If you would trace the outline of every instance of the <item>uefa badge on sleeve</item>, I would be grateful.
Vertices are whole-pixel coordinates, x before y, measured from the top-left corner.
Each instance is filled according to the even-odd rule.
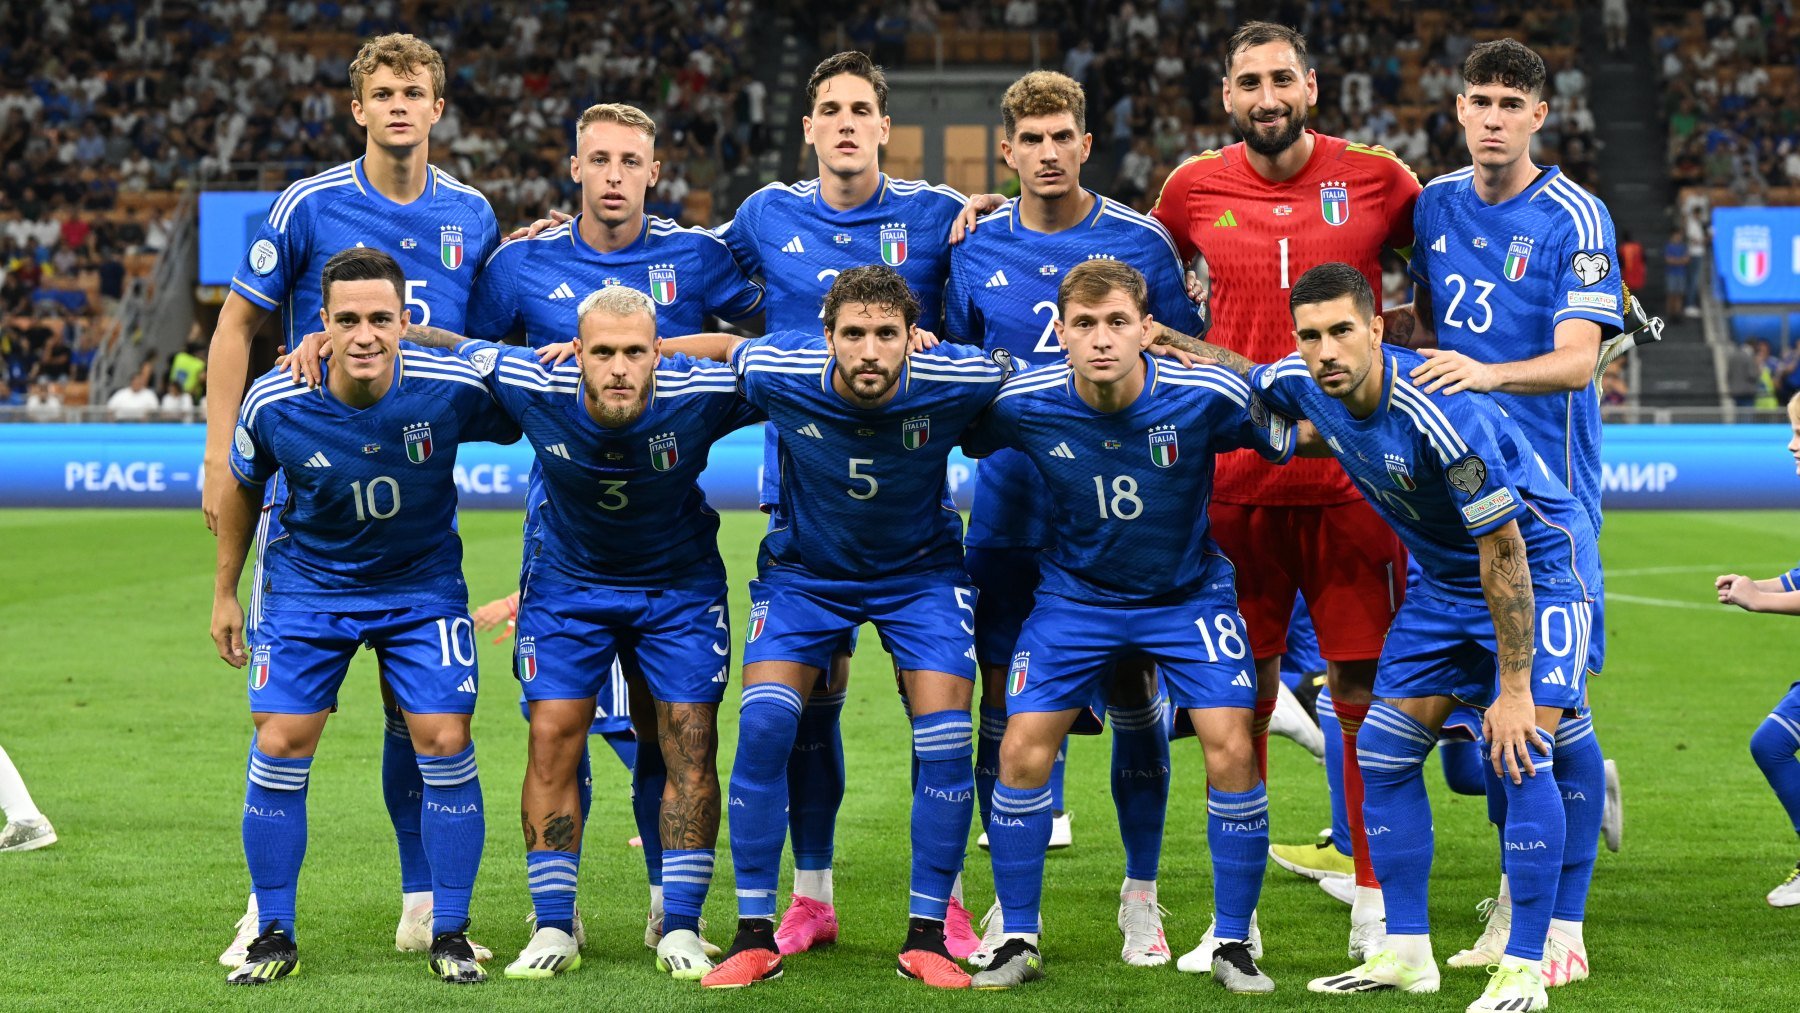
[[[755,602],[749,614],[746,643],[754,643],[765,629],[769,606],[767,601],[763,602]]]
[[[403,428],[403,438],[408,460],[415,464],[425,463],[432,454],[433,445],[431,427],[429,422],[417,422]]]
[[[249,667],[249,687],[251,691],[258,691],[265,687],[269,681],[270,669],[270,650],[265,647],[260,647],[253,650]]]
[[[516,657],[517,677],[523,683],[528,683],[534,680],[538,672],[538,665],[535,650],[535,640],[531,637],[520,637],[516,647]]]
[[[1020,651],[1014,654],[1011,664],[1007,684],[1007,692],[1009,696],[1018,696],[1024,689],[1028,680],[1029,657],[1030,651]]]
[[[1172,425],[1152,427],[1148,433],[1148,444],[1151,461],[1159,468],[1170,468],[1177,462],[1179,454],[1177,429]]]
[[[440,229],[440,256],[442,264],[447,270],[458,270],[464,261],[464,238],[462,229],[458,226],[446,225]]]

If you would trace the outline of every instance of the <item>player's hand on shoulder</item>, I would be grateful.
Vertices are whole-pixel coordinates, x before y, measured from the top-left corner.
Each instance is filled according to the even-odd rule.
[[[1426,360],[1411,371],[1410,379],[1427,393],[1455,394],[1464,391],[1488,392],[1498,385],[1492,366],[1459,352],[1434,348],[1419,350]]]
[[[995,193],[986,193],[971,196],[953,223],[948,238],[950,244],[955,245],[976,229],[976,223],[978,218],[1002,207],[1007,199],[1002,195]]]
[[[909,346],[909,353],[928,351],[941,343],[936,333],[913,324]]]
[[[299,346],[276,360],[276,368],[286,370],[295,383],[304,381],[312,389],[318,387],[322,378],[322,362],[330,353],[327,335],[323,332],[311,332],[304,337]]]
[[[241,669],[247,664],[248,658],[244,642],[244,612],[234,593],[230,595],[215,595],[211,620],[211,635],[220,658],[234,668]]]
[[[509,241],[534,237],[547,229],[572,220],[573,216],[559,210],[553,209],[547,213],[547,217],[539,219],[529,225],[518,228],[506,235],[505,239]]]
[[[1184,279],[1186,294],[1190,301],[1199,306],[1206,306],[1209,298],[1208,284],[1196,271],[1191,269],[1184,270]]]
[[[567,361],[577,353],[574,341],[547,344],[537,350],[538,361],[541,365],[553,368]]]
[[[1152,355],[1168,357],[1174,359],[1184,366],[1190,367],[1202,365],[1216,365],[1218,361],[1211,358],[1198,356],[1184,350],[1171,345],[1159,342],[1154,342],[1146,349]]]

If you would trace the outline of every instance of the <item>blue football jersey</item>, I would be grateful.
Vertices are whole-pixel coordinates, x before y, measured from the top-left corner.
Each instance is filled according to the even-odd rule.
[[[573,339],[576,332],[578,306],[590,293],[607,286],[622,285],[650,294],[656,305],[657,333],[668,337],[702,332],[708,314],[735,321],[754,315],[762,302],[762,288],[743,274],[725,244],[705,229],[687,228],[663,218],[646,216],[637,240],[618,252],[600,253],[579,234],[580,217],[531,237],[504,243],[484,265],[470,301],[466,335],[495,342],[521,331],[532,348]]]
[[[1415,243],[1409,269],[1417,283],[1430,291],[1437,345],[1485,362],[1524,361],[1553,351],[1555,326],[1567,319],[1591,320],[1602,328],[1602,339],[1621,329],[1624,301],[1612,220],[1604,203],[1550,166],[1524,192],[1495,206],[1484,203],[1474,188],[1472,167],[1436,178],[1424,189],[1415,208]],[[1527,395],[1495,392],[1491,395],[1516,421],[1552,473],[1577,496],[1597,530],[1600,526],[1601,430],[1598,396],[1591,388],[1573,392]]]
[[[253,609],[310,609],[348,612],[448,602],[466,608],[467,592],[461,569],[461,543],[453,527],[457,500],[454,471],[458,445],[467,442],[513,443],[520,435],[472,367],[402,342],[394,384],[374,405],[357,410],[336,399],[325,384],[315,389],[293,382],[284,370],[274,370],[251,385],[240,412],[229,461],[240,483],[261,488],[279,471],[289,492],[279,517],[283,530],[264,549],[260,584],[253,591]]]
[[[1082,223],[1056,233],[1040,233],[1027,228],[1018,217],[1017,197],[978,221],[977,230],[952,249],[944,325],[947,339],[989,349],[1004,348],[1020,362],[1036,365],[1056,364],[1066,358],[1055,334],[1058,288],[1065,272],[1087,259],[1116,259],[1138,270],[1147,279],[1152,317],[1183,333],[1198,334],[1202,328],[1199,312],[1186,294],[1184,272],[1173,242],[1161,223],[1097,193],[1093,210]],[[980,463],[976,479],[967,546],[1042,548],[1051,542],[1043,482],[1022,456],[1003,449]]]
[[[407,277],[405,300],[413,324],[462,332],[474,276],[499,243],[498,225],[490,205],[480,193],[433,166],[422,197],[406,205],[395,204],[367,182],[362,157],[289,186],[275,202],[232,279],[232,289],[259,307],[283,313],[283,343],[293,349],[307,333],[322,330],[320,273],[331,256],[355,245],[379,249],[394,257]]]
[[[1215,585],[1232,588],[1235,571],[1209,535],[1207,508],[1211,493],[1215,454],[1249,447],[1274,463],[1284,463],[1294,452],[1294,428],[1288,420],[1265,410],[1244,380],[1219,366],[1188,367],[1147,355],[1146,388],[1130,406],[1113,413],[1098,412],[1076,394],[1072,369],[1067,364],[1023,373],[1009,380],[965,442],[970,453],[978,457],[1000,448],[1017,449],[1043,477],[1054,518],[1054,540],[1042,557],[1041,590],[1073,601],[1105,606],[1174,604]]]
[[[1369,418],[1355,419],[1342,402],[1319,389],[1298,353],[1252,371],[1251,384],[1272,410],[1313,423],[1369,503],[1384,517],[1409,549],[1410,585],[1449,602],[1484,605],[1476,539],[1516,520],[1526,545],[1535,593],[1549,602],[1591,599],[1601,591],[1597,537],[1585,511],[1563,484],[1545,469],[1517,424],[1485,393],[1425,394],[1406,377],[1424,358],[1407,349],[1383,345],[1383,397]]]
[[[947,495],[946,462],[965,430],[992,399],[1008,372],[979,349],[951,344],[909,356],[891,401],[868,410],[851,405],[832,386],[833,361],[823,336],[787,330],[744,342],[733,353],[743,397],[766,414],[779,435],[780,496],[758,562],[765,577],[772,567],[794,567],[818,577],[842,580],[962,567],[961,519]]]
[[[942,333],[943,291],[950,265],[949,231],[967,199],[951,187],[884,176],[875,194],[860,207],[836,211],[820,196],[818,179],[793,184],[771,183],[747,197],[732,219],[715,230],[747,274],[761,278],[767,290],[765,328],[768,333],[790,330],[822,334],[822,301],[838,273],[860,265],[885,264],[902,274],[921,305],[919,327]]]

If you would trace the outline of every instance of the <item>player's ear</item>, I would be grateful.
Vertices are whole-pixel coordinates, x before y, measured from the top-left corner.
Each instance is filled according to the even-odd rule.
[[[658,182],[660,178],[660,160],[652,160],[650,163],[647,186],[654,187]]]
[[[359,97],[353,97],[350,104],[351,113],[355,122],[360,126],[367,127],[367,117],[362,103]]]
[[[1053,322],[1053,324],[1059,347],[1066,352],[1068,351],[1068,346],[1064,336],[1065,324],[1059,311],[1057,318]]]
[[[433,104],[431,119],[431,124],[434,125],[438,123],[444,111],[446,103],[444,97],[438,97]]]
[[[1161,330],[1161,325],[1157,324],[1151,314],[1147,313],[1142,318],[1143,330],[1139,340],[1140,349],[1147,349],[1152,344]]]
[[[1548,110],[1547,102],[1540,98],[1535,105],[1533,111],[1531,131],[1535,133],[1539,131],[1545,122]]]
[[[569,173],[571,181],[579,184],[580,178],[580,155],[570,155],[569,164]]]
[[[884,114],[880,119],[880,125],[879,144],[886,146],[889,140],[891,127],[891,118]]]
[[[1372,339],[1371,343],[1373,347],[1378,347],[1383,343],[1384,327],[1384,318],[1379,314],[1375,314],[1368,325]]]
[[[804,115],[802,119],[803,140],[809,146],[814,145],[813,130],[813,118],[809,115]]]
[[[1084,132],[1081,138],[1081,147],[1080,160],[1084,165],[1091,153],[1093,138],[1092,134]]]
[[[1015,171],[1019,171],[1019,167],[1015,161],[1014,150],[1010,139],[1002,138],[999,145],[1003,160],[1007,167]]]
[[[1316,70],[1309,67],[1306,72],[1304,80],[1305,84],[1305,89],[1308,99],[1309,108],[1318,104],[1319,91]]]

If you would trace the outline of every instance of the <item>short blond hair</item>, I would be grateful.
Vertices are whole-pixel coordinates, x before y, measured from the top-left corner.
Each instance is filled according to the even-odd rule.
[[[621,103],[604,103],[590,106],[582,114],[578,121],[575,137],[578,145],[587,127],[597,122],[614,123],[639,130],[649,138],[654,146],[657,130],[655,121],[641,109],[633,105]]]
[[[363,97],[363,87],[366,80],[378,67],[386,67],[401,76],[412,76],[422,67],[426,69],[432,84],[434,99],[444,99],[446,90],[446,69],[444,60],[435,48],[412,34],[391,33],[373,38],[364,43],[349,67],[349,76],[354,96],[359,102]]]
[[[590,315],[600,313],[619,318],[627,318],[639,315],[647,316],[654,326],[656,318],[656,307],[654,301],[642,291],[621,285],[608,285],[592,292],[582,300],[578,307],[578,327]]]
[[[1085,96],[1081,85],[1072,78],[1059,72],[1038,70],[1026,74],[1009,86],[1003,95],[1001,105],[1005,135],[1009,139],[1014,136],[1017,122],[1021,118],[1052,115],[1066,111],[1073,116],[1077,130],[1085,133]]]

